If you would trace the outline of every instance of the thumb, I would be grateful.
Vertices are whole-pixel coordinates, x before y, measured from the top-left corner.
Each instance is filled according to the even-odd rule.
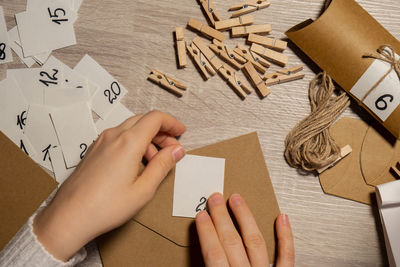
[[[162,148],[150,161],[147,166],[142,173],[136,183],[141,185],[142,189],[144,189],[144,192],[150,192],[154,193],[163,179],[165,178],[168,173],[176,164],[180,160],[184,157],[185,153],[184,149],[179,145],[173,145]]]

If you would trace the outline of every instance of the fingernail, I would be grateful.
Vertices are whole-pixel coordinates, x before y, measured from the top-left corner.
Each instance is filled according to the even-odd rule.
[[[282,224],[284,225],[288,225],[289,224],[289,220],[288,215],[284,214],[281,215],[282,219]]]
[[[231,200],[232,204],[237,205],[237,206],[242,204],[243,202],[243,201],[242,197],[238,194],[234,194],[232,195],[231,196]]]
[[[184,157],[185,153],[184,149],[180,146],[176,148],[175,148],[172,153],[173,158],[176,163]]]
[[[208,219],[208,215],[206,211],[201,211],[196,215],[196,219],[199,221],[203,221]]]
[[[212,203],[213,204],[219,204],[224,202],[223,196],[219,193],[214,193],[209,199],[208,201]]]

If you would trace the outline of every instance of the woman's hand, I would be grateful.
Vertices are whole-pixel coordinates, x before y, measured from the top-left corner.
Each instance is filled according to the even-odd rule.
[[[224,198],[220,193],[215,193],[208,199],[208,206],[210,215],[205,211],[198,213],[196,217],[196,224],[205,265],[209,267],[218,266],[269,266],[269,260],[266,245],[262,235],[251,212],[242,197],[236,194],[232,195],[229,200],[229,205],[237,222],[240,229],[240,233],[238,233],[234,225],[228,212]],[[276,263],[277,267],[294,267],[294,249],[293,238],[289,222],[287,215],[279,215],[276,221],[276,226],[278,241],[278,255]]]
[[[36,218],[34,222],[34,231],[39,240],[52,255],[61,260],[66,261],[88,242],[98,236],[124,223],[135,215],[147,202],[151,200],[159,185],[167,174],[184,155],[183,149],[175,138],[185,132],[185,126],[176,119],[164,113],[154,111],[147,114],[131,117],[119,126],[103,132],[89,150],[73,174],[64,183],[53,200]],[[144,156],[148,161],[147,167],[139,174],[141,161]],[[156,149],[155,143],[161,150]]]

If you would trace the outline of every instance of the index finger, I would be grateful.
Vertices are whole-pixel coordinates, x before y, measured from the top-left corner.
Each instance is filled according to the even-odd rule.
[[[133,140],[141,140],[135,144],[142,153],[142,155],[145,153],[149,145],[153,139],[159,132],[163,132],[168,134],[171,136],[179,136],[183,134],[186,129],[185,125],[172,116],[162,112],[158,111],[151,111],[138,120],[132,127],[127,130],[130,134],[134,136]]]

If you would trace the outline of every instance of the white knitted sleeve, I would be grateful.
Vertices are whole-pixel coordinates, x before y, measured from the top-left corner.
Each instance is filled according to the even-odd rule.
[[[21,266],[60,267],[73,266],[84,260],[86,257],[86,251],[85,247],[80,250],[67,262],[63,262],[55,258],[48,252],[38,240],[34,233],[32,224],[37,212],[33,215],[32,215],[22,228],[17,233],[13,238],[0,253],[0,267],[11,266]]]

